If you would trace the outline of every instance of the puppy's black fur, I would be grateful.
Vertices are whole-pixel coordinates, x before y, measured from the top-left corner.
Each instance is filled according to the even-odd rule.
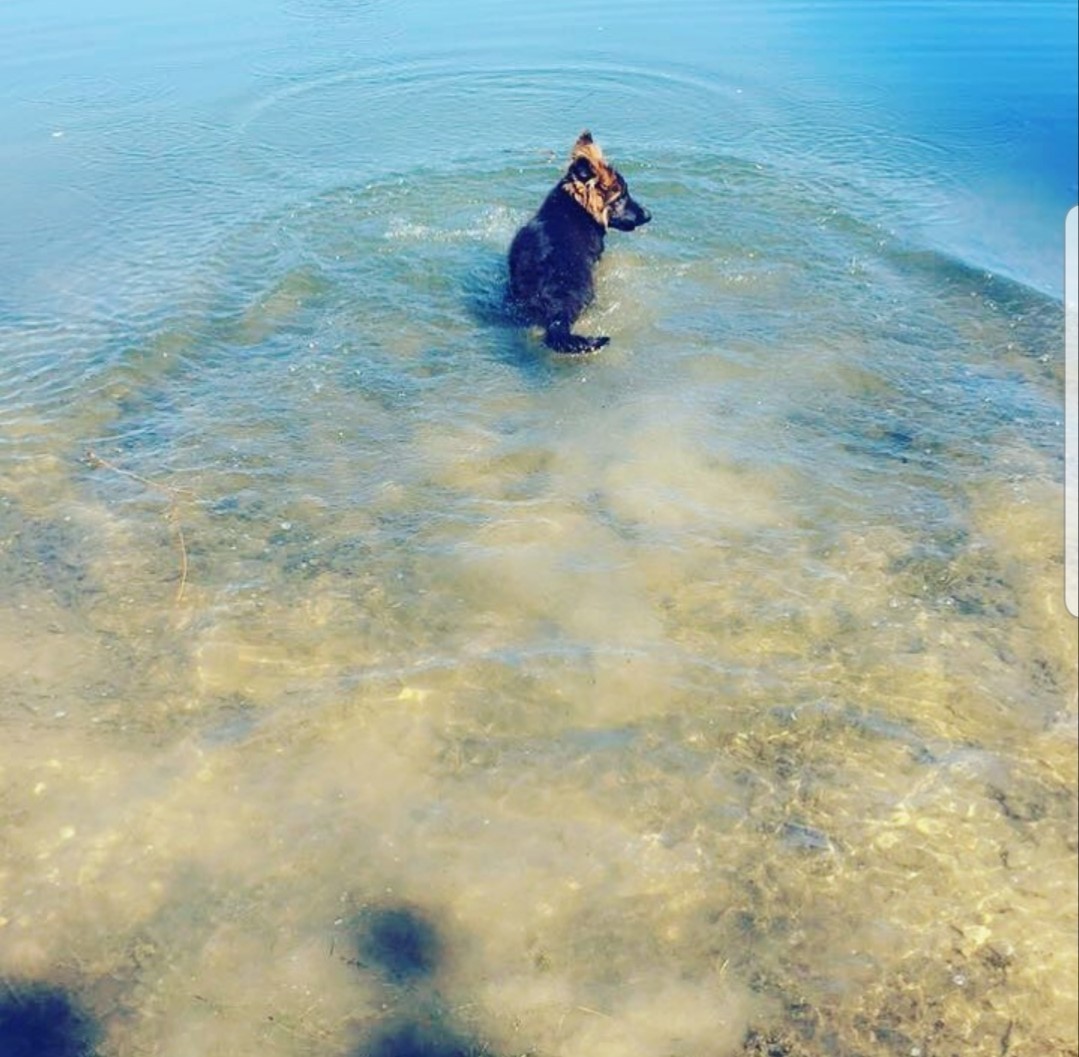
[[[544,327],[546,345],[559,353],[580,353],[594,351],[610,342],[606,336],[588,337],[571,333],[571,326],[594,297],[593,268],[604,250],[604,236],[609,226],[627,232],[650,221],[652,215],[630,196],[625,180],[605,159],[587,130],[575,142],[568,169],[529,222],[516,233],[509,250],[509,291],[511,304],[523,322]]]

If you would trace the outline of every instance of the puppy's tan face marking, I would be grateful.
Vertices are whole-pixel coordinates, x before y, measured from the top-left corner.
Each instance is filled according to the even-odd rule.
[[[611,206],[626,192],[625,180],[605,160],[599,147],[593,140],[590,132],[586,130],[578,137],[571,152],[569,168],[562,182],[563,189],[588,212],[593,219],[604,228],[608,227]]]

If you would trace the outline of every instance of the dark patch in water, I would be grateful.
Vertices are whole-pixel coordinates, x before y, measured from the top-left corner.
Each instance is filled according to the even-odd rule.
[[[1020,610],[1014,587],[993,552],[973,545],[964,532],[923,542],[904,555],[893,560],[889,570],[910,596],[919,598],[937,607],[952,607],[956,613],[966,617],[986,618],[996,622],[1014,619]]]
[[[744,1040],[743,1049],[744,1057],[809,1057],[810,1051],[804,1048],[797,1037],[782,1031],[761,1031],[751,1029]]]
[[[508,276],[504,249],[495,250],[483,248],[476,251],[475,261],[465,277],[463,285],[466,309],[477,323],[490,327],[513,328],[520,326],[522,321],[507,298]]]
[[[29,517],[6,499],[0,506],[0,580],[8,597],[22,589],[47,591],[62,607],[72,608],[100,589],[90,574],[90,550],[85,533],[70,521]]]
[[[377,908],[364,912],[357,923],[356,944],[360,966],[372,965],[391,981],[399,985],[419,982],[433,975],[437,969],[442,953],[442,943],[433,924],[415,908],[404,906],[390,906]]]
[[[352,927],[357,957],[353,964],[360,968],[376,971],[392,986],[409,989],[398,992],[392,1005],[389,1021],[351,1052],[350,1057],[496,1057],[487,1045],[454,1026],[433,980],[443,960],[444,942],[435,925],[422,910],[406,904],[388,904],[366,908],[353,920]]]
[[[97,1024],[63,989],[39,982],[16,982],[0,980],[0,1057],[93,1057],[100,1034]]]
[[[486,1046],[460,1035],[441,1024],[437,1017],[430,1020],[414,1020],[393,1026],[369,1042],[361,1045],[353,1057],[494,1057]]]
[[[239,744],[245,740],[257,729],[259,717],[258,711],[253,707],[252,702],[241,695],[234,695],[222,700],[212,723],[203,730],[202,739],[205,744],[216,746]]]
[[[795,850],[812,852],[825,851],[835,851],[834,845],[826,833],[814,827],[799,823],[787,821],[781,826],[779,835],[784,844]]]
[[[998,804],[1005,817],[1012,822],[1031,823],[1039,821],[1046,817],[1049,812],[1045,797],[1036,790],[1007,790],[991,785],[988,790],[989,797]]]

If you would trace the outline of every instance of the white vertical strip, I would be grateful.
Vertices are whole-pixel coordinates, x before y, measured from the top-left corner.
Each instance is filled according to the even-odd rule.
[[[1067,215],[1065,227],[1065,277],[1064,290],[1065,312],[1065,376],[1066,398],[1065,430],[1066,440],[1065,498],[1066,606],[1073,616],[1079,616],[1079,495],[1079,356],[1077,352],[1079,348],[1079,207],[1072,207]]]

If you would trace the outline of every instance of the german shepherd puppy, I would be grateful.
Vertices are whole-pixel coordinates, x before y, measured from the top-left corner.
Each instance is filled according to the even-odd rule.
[[[551,191],[530,221],[516,233],[509,250],[509,291],[511,304],[523,322],[544,327],[544,344],[558,353],[582,353],[597,350],[610,342],[607,336],[588,337],[571,333],[572,325],[594,296],[593,268],[604,250],[604,236],[609,227],[628,232],[650,221],[651,214],[630,196],[625,179],[607,163],[589,131],[583,131],[574,144],[566,173]]]

